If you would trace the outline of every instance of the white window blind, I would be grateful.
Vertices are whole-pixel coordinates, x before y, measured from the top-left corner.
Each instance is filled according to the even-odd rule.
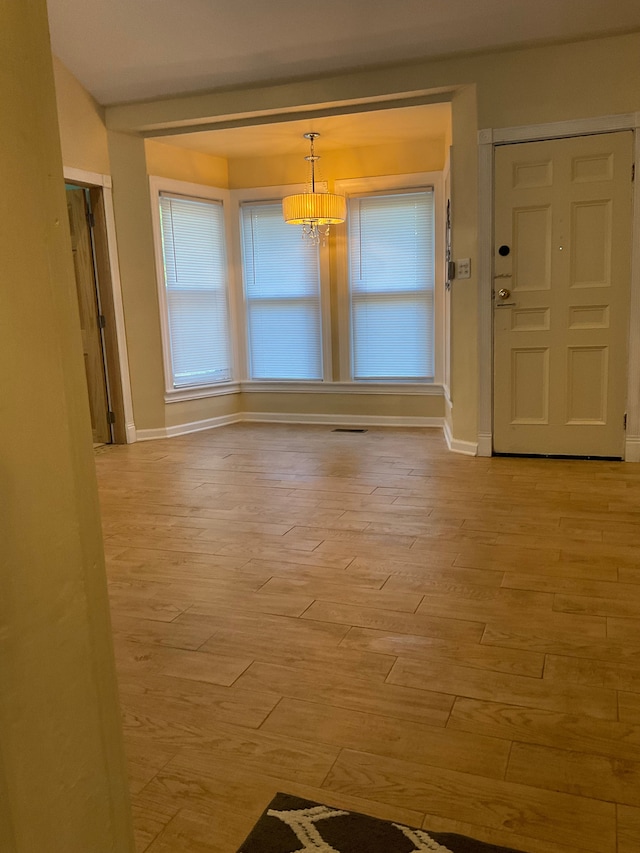
[[[353,379],[358,380],[421,380],[434,378],[433,336],[434,313],[434,213],[433,190],[421,189],[350,198],[349,203],[349,268],[351,311],[351,343]]]
[[[245,288],[249,375],[251,379],[290,380],[322,380],[323,374],[319,250],[301,239],[301,229],[286,224],[283,219],[281,201],[264,203],[252,202],[241,206],[242,218],[243,267]]]
[[[221,202],[196,199],[160,194],[160,213],[172,375],[172,383],[175,388],[198,385],[208,385],[231,379],[231,363],[223,206]]]

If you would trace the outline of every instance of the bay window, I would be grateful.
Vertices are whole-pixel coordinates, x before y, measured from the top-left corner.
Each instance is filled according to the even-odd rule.
[[[421,174],[337,181],[335,189],[347,195],[347,223],[336,227],[330,246],[315,246],[302,239],[301,228],[284,223],[280,196],[289,187],[231,191],[151,177],[165,366],[167,402],[234,392],[261,383],[265,391],[306,390],[365,393],[365,386],[378,384],[380,393],[394,393],[393,386],[411,386],[407,393],[430,393],[426,387],[439,381],[442,360],[442,324],[437,322],[443,297],[435,285],[442,272],[438,259],[442,234],[435,212],[440,203],[439,174]],[[337,381],[333,381],[332,354]]]

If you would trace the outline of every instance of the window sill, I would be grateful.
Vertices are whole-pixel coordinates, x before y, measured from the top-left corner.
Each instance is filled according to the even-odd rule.
[[[193,386],[176,389],[166,389],[164,396],[165,403],[171,403],[227,395],[240,392],[240,384],[237,382],[226,382],[214,385],[204,386]]]
[[[444,396],[443,385],[432,382],[417,383],[413,382],[377,382],[373,381],[351,382],[293,381],[254,381],[233,382],[212,386],[193,387],[165,391],[164,403],[172,403],[239,393],[273,393],[372,395],[424,396]]]

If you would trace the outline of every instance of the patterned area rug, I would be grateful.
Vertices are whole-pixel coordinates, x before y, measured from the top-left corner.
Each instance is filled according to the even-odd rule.
[[[271,802],[237,853],[420,853],[424,851],[431,853],[519,853],[511,848],[500,847],[454,834],[430,832],[370,817],[354,812],[337,809],[285,794],[279,793]]]

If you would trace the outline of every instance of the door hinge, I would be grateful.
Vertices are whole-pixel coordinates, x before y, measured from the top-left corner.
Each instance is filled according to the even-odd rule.
[[[627,426],[627,413],[624,413],[623,420],[623,428],[626,432]]]
[[[115,414],[113,411],[109,410],[107,414],[107,420],[109,424],[115,424],[116,420]]]
[[[98,316],[98,325],[100,329],[104,329],[106,326],[106,319],[104,315],[100,314]]]
[[[632,168],[631,181],[634,182],[635,180],[635,163],[632,164]]]

